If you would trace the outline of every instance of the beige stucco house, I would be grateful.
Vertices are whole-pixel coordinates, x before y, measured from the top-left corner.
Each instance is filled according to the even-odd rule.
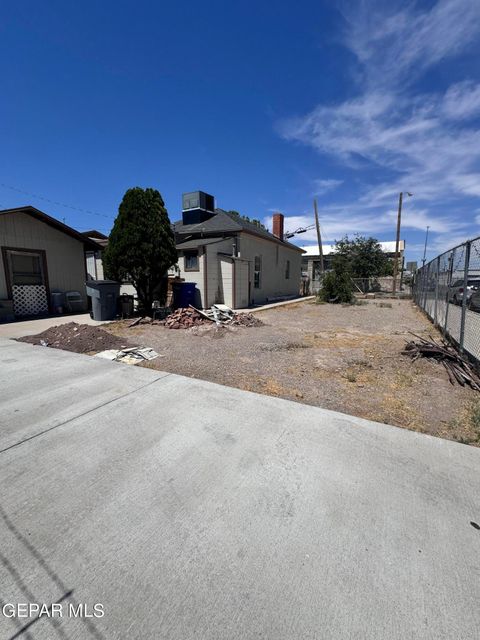
[[[26,206],[12,209],[0,210],[0,320],[3,318],[45,315],[58,309],[53,307],[62,307],[63,311],[87,311],[85,255],[86,250],[97,251],[100,247],[92,240],[54,218],[31,206]]]
[[[206,308],[216,303],[222,303],[234,308],[244,308],[254,304],[261,304],[299,295],[301,286],[301,265],[303,249],[283,239],[283,215],[279,213],[273,216],[273,234],[259,225],[246,220],[236,214],[213,208],[213,197],[209,208],[208,203],[202,207],[198,199],[206,195],[199,191],[192,194],[185,194],[182,218],[174,226],[178,256],[178,275],[186,281],[195,283],[198,293],[196,305]],[[193,196],[190,202],[185,200],[185,196]]]

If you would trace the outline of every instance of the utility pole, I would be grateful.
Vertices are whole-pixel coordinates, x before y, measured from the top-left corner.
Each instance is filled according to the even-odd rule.
[[[426,229],[425,243],[423,257],[422,262],[422,266],[424,266],[426,261],[426,253],[428,240],[429,228],[431,227],[427,226]]]
[[[403,192],[399,192],[399,196],[398,213],[397,218],[396,241],[395,254],[394,267],[393,278],[392,293],[395,294],[396,290],[398,271],[399,249],[400,238],[401,222],[402,207],[403,199]],[[411,197],[413,194],[406,192],[407,196]]]
[[[320,271],[323,275],[324,269],[324,265],[323,250],[321,236],[319,221],[318,215],[317,202],[316,197],[314,200],[314,209],[316,229],[320,260]]]

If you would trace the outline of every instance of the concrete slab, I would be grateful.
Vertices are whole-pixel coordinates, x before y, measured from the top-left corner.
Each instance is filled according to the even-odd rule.
[[[0,338],[17,338],[40,333],[51,327],[72,322],[76,322],[80,324],[87,324],[95,326],[106,323],[103,321],[94,321],[87,312],[83,314],[79,314],[63,316],[59,316],[8,323],[0,323]]]
[[[311,638],[426,639],[477,638],[479,625],[480,567],[477,560],[480,532],[469,523],[480,522],[480,450],[308,406],[172,375],[157,378],[157,372],[38,347],[0,341],[1,370],[7,369],[9,417],[15,404],[26,409],[24,421],[17,420],[18,443],[0,454],[0,482],[4,490],[0,514],[0,593],[3,602],[54,602],[103,604],[105,615],[100,618],[68,618],[40,618],[29,628],[33,638],[155,638],[170,639],[257,638],[288,639]],[[72,418],[58,422],[54,403],[40,410],[40,401],[51,393],[49,371],[59,371],[56,383],[71,400]],[[0,616],[0,639],[14,636],[29,620]],[[74,408],[94,389],[112,398],[88,410]],[[36,362],[28,384],[37,390],[30,400],[23,379],[29,361]],[[5,418],[0,395],[0,429],[9,427]],[[71,391],[77,376],[83,381],[77,393]],[[36,428],[35,407],[42,422],[41,434]]]

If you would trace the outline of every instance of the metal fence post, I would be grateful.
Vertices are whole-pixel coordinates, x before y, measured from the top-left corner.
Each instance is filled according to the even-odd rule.
[[[452,279],[455,249],[453,249],[450,254],[449,259],[449,265],[447,278],[446,289],[446,308],[444,326],[443,331],[444,335],[447,335],[448,320],[450,304],[450,288]]]
[[[460,352],[463,352],[464,344],[465,328],[467,309],[467,301],[468,283],[469,269],[471,246],[471,241],[468,241],[465,246],[465,255],[464,278],[463,288],[462,305],[462,311],[460,333]]]
[[[436,284],[435,289],[434,312],[434,324],[436,325],[438,324],[437,311],[438,301],[439,287],[439,283],[440,261],[440,255],[436,260]]]

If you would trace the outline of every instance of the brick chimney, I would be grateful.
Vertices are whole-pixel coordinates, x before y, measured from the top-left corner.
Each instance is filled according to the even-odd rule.
[[[273,216],[272,231],[273,235],[282,241],[284,240],[284,215],[281,213],[274,213]]]

